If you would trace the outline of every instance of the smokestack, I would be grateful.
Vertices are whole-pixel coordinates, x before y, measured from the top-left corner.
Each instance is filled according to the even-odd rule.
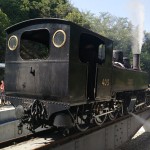
[[[140,54],[133,54],[133,69],[136,70],[141,70],[140,65]]]

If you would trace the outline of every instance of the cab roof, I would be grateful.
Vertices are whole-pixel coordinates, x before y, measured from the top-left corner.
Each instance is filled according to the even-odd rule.
[[[6,31],[8,34],[12,32],[28,26],[33,25],[39,24],[52,23],[59,23],[70,24],[68,25],[73,24],[75,23],[72,23],[72,22],[61,19],[53,18],[34,18],[36,19],[31,19],[20,22],[11,26],[6,29]]]
[[[95,36],[102,37],[100,38],[110,41],[108,42],[112,42],[113,41],[109,39],[105,37],[104,38],[101,34],[100,36],[99,34],[92,31],[81,26],[70,21],[68,21],[58,18],[33,18],[35,19],[31,19],[23,21],[9,27],[5,30],[7,33],[7,34],[11,34],[13,32],[26,27],[28,26],[40,24],[55,23],[66,24],[71,26],[75,26],[81,28],[81,29],[93,34],[95,34]]]

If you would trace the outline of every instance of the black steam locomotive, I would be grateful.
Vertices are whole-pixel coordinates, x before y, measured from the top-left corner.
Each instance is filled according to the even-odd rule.
[[[137,111],[145,107],[147,96],[146,90],[148,86],[148,74],[140,70],[139,61],[139,55],[134,55],[133,60],[135,60],[132,68],[126,58],[123,59],[123,53],[118,50],[113,51],[113,42],[107,38],[84,28],[69,21],[57,19],[34,19],[19,23],[6,29],[7,35],[7,40],[5,76],[6,99],[10,101],[16,108],[16,115],[21,121],[19,128],[24,124],[28,124],[29,130],[33,131],[40,126],[52,126],[66,128],[77,127],[78,130],[83,131],[89,128],[91,123],[95,123],[98,125],[102,125],[108,117],[113,120],[118,116],[126,114],[128,110],[133,111]]]

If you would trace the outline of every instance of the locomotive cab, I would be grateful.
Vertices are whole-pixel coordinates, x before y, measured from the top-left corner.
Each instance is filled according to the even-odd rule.
[[[6,86],[6,94],[11,96],[15,95],[20,97],[37,98],[47,99],[58,98],[67,96],[68,92],[68,80],[69,58],[69,26],[64,24],[54,23],[48,23],[45,19],[45,23],[40,22],[41,20],[37,23],[33,21],[24,22],[11,28],[7,30],[8,35],[7,39],[6,64],[6,74],[5,78]]]

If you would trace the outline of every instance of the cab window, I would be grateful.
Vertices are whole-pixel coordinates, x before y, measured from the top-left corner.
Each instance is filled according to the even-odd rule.
[[[100,63],[105,60],[105,46],[104,44],[99,38],[92,35],[86,34],[82,34],[80,38],[79,54],[79,59],[80,57],[81,62],[93,62],[102,64]]]
[[[26,60],[37,59],[46,59],[48,57],[49,53],[49,31],[45,29],[40,29],[38,30],[33,30],[24,32],[21,37],[20,44],[20,56],[23,57],[21,58]]]

